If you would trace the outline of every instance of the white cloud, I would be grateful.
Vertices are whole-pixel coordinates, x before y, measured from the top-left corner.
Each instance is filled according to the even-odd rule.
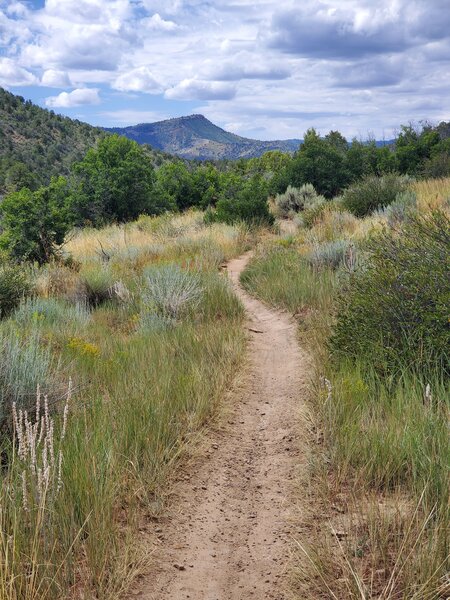
[[[168,115],[168,114],[155,111],[144,111],[128,109],[121,110],[100,112],[101,116],[107,118],[109,122],[109,126],[113,126],[134,125],[140,123],[161,121],[174,115]]]
[[[236,87],[227,83],[194,79],[184,79],[175,86],[165,91],[165,97],[169,99],[184,100],[229,100],[234,98],[236,94]]]
[[[162,19],[159,13],[155,13],[152,17],[144,21],[144,25],[146,29],[157,31],[170,32],[178,29],[179,27],[175,22],[168,20]]]
[[[131,92],[143,92],[153,94],[161,93],[161,86],[157,81],[148,67],[143,66],[131,70],[118,76],[116,80],[113,82],[112,87],[120,91]]]
[[[36,84],[38,80],[35,75],[20,66],[12,59],[2,57],[0,60],[0,85],[7,87],[14,86],[26,86]]]
[[[65,71],[60,71],[52,69],[47,69],[43,74],[41,80],[41,85],[47,87],[53,87],[57,88],[66,87],[70,87],[71,83],[70,79],[68,75]]]
[[[79,88],[81,89],[76,89],[71,92],[63,92],[56,96],[46,98],[45,103],[47,107],[58,107],[69,108],[78,106],[99,104],[101,101],[99,95],[98,89],[88,88]]]
[[[206,60],[204,66],[205,74],[208,79],[223,81],[239,81],[243,79],[252,79],[281,80],[290,77],[290,69],[287,60],[279,61],[274,61],[268,58],[267,60],[261,62],[261,55],[255,52],[239,51],[228,59],[220,61],[214,60]],[[226,52],[230,47],[226,44],[220,47]]]

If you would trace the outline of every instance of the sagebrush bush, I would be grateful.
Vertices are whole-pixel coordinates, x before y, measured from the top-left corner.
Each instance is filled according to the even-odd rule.
[[[313,185],[308,183],[303,185],[299,188],[288,186],[287,190],[282,194],[277,195],[275,199],[275,206],[280,217],[287,217],[299,212],[307,210],[316,210],[326,202],[325,198],[317,193]]]
[[[397,195],[393,203],[389,205],[381,211],[379,211],[380,216],[386,218],[388,225],[394,227],[406,221],[414,215],[417,214],[417,197],[415,192],[411,190],[408,190]]]
[[[384,208],[396,200],[397,195],[407,191],[411,183],[411,179],[406,176],[402,176],[395,174],[388,174],[380,177],[371,175],[362,180],[355,183],[344,191],[342,202],[344,208],[358,217],[363,217],[378,209]]]
[[[350,240],[342,239],[323,243],[314,243],[311,251],[307,258],[308,262],[316,269],[327,268],[337,269],[344,261],[345,258],[351,244]]]
[[[43,323],[47,325],[53,325],[61,323],[66,325],[70,323],[82,326],[86,325],[90,317],[90,313],[86,304],[80,303],[71,303],[53,298],[34,298],[23,301],[15,312],[13,316],[14,321],[22,326]]]
[[[148,267],[144,272],[144,287],[142,291],[142,301],[146,310],[157,314],[163,317],[176,321],[182,317],[188,310],[194,310],[198,305],[202,297],[203,291],[198,276],[193,273],[185,271],[176,265],[172,264],[154,267]]]
[[[448,320],[448,308],[450,300],[450,219],[443,211],[436,211],[428,215],[411,218],[400,231],[386,230],[367,243],[368,260],[364,268],[354,274],[338,299],[336,326],[331,341],[331,347],[335,355],[342,355],[356,359],[363,357],[379,370],[395,373],[397,369],[407,366],[425,375],[428,370],[439,368],[444,373],[450,373],[449,357],[450,335]]]
[[[7,317],[20,303],[22,299],[30,295],[32,290],[32,286],[29,275],[25,268],[19,265],[5,263],[0,266],[0,318]]]
[[[51,390],[54,381],[53,374],[53,363],[50,351],[39,343],[38,335],[34,333],[25,340],[21,340],[12,328],[0,330],[0,345],[2,349],[0,356],[0,423],[3,427],[10,417],[13,401],[19,407],[27,409],[34,401],[38,384],[45,391]]]

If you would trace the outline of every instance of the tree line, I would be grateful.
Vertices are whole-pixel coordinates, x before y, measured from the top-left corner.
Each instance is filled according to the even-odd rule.
[[[374,142],[361,142],[355,139],[350,143],[336,130],[322,137],[313,129],[308,130],[298,151],[292,155],[273,150],[259,158],[211,163],[202,163],[173,158],[155,163],[154,156],[148,148],[119,135],[100,136],[95,146],[89,149],[83,159],[75,162],[67,174],[54,177],[48,186],[25,185],[6,195],[0,206],[1,229],[0,244],[15,261],[31,260],[41,263],[50,260],[70,228],[88,226],[98,227],[113,222],[124,222],[136,219],[141,214],[155,215],[196,207],[206,210],[206,220],[229,222],[239,221],[271,223],[273,218],[268,207],[267,198],[286,191],[289,186],[300,187],[306,183],[312,184],[318,193],[328,199],[335,197],[353,183],[366,177],[396,172],[419,177],[450,175],[450,124],[442,123],[436,127],[426,124],[420,128],[404,125],[393,144],[380,146]]]

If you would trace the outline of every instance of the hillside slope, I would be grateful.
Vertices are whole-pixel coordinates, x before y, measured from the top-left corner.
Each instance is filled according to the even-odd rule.
[[[23,185],[34,187],[48,183],[52,176],[68,173],[70,165],[83,157],[89,147],[93,145],[100,136],[105,135],[102,129],[59,115],[38,106],[20,96],[13,95],[0,87],[0,194],[8,189],[15,189]]]
[[[302,140],[261,141],[245,138],[229,132],[215,125],[203,116],[204,115],[194,115],[166,120],[154,123],[146,123],[123,128],[108,128],[107,131],[118,133],[136,141],[142,144],[146,143],[160,150],[189,159],[211,160],[249,158],[260,156],[270,150],[280,150],[284,152],[295,152]]]

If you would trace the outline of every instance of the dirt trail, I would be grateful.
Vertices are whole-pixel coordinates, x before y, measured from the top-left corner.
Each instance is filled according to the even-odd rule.
[[[206,456],[198,460],[189,476],[177,485],[173,513],[161,526],[159,547],[156,552],[156,569],[146,577],[137,597],[146,600],[209,600],[286,599],[285,578],[291,542],[290,513],[292,506],[289,496],[298,471],[305,468],[302,398],[308,368],[307,358],[296,343],[296,325],[286,314],[270,309],[247,294],[239,285],[239,276],[251,256],[247,254],[230,262],[228,271],[236,291],[244,304],[248,315],[247,325],[250,337],[249,362],[238,388],[234,390],[225,424],[210,434]]]

